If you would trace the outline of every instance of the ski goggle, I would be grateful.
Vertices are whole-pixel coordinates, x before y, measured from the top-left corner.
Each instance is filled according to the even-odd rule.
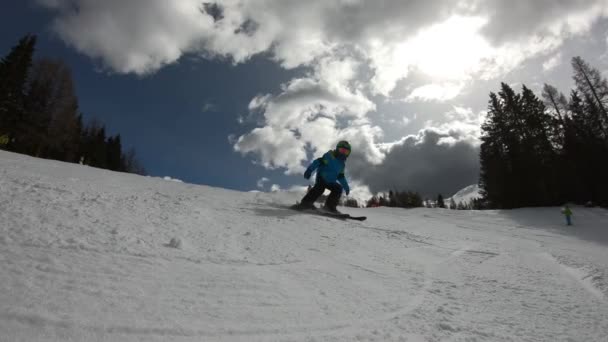
[[[349,155],[351,151],[348,149],[343,147],[339,147],[338,149],[338,153],[342,154],[343,155],[347,156]]]

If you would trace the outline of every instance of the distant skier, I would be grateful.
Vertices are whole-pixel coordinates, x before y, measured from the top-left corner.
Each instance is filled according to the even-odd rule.
[[[348,196],[350,189],[344,174],[345,166],[345,162],[351,152],[351,145],[346,141],[340,141],[336,146],[335,150],[331,150],[326,153],[320,158],[314,160],[304,173],[304,178],[309,179],[314,171],[317,171],[315,184],[302,199],[300,203],[299,208],[303,209],[314,208],[314,203],[323,193],[328,188],[331,192],[324,203],[324,209],[333,213],[339,213],[336,208],[343,191]]]
[[[564,214],[568,226],[572,225],[571,217],[572,215],[572,211],[568,205],[567,204],[562,208],[561,212]]]

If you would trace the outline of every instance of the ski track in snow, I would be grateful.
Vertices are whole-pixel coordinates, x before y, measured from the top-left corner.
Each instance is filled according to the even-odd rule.
[[[343,221],[284,209],[301,195],[286,193],[245,193],[105,171],[84,166],[44,160],[0,151],[0,341],[605,341],[608,334],[608,227],[608,211],[575,207],[574,227],[563,227],[558,207],[503,211],[455,211],[436,209],[342,209],[352,214],[369,216],[366,222]]]

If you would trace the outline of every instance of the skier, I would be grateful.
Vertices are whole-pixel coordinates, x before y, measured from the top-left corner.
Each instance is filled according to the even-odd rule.
[[[561,212],[563,213],[566,219],[566,222],[568,226],[572,225],[571,217],[572,215],[572,211],[567,204],[562,208]]]
[[[304,174],[305,179],[309,179],[314,171],[317,170],[315,185],[307,193],[302,199],[299,208],[302,209],[315,209],[314,203],[317,199],[328,188],[331,192],[324,203],[324,209],[332,213],[339,213],[336,208],[343,190],[348,197],[350,189],[348,184],[344,175],[345,162],[351,152],[351,145],[346,141],[340,141],[336,146],[335,150],[331,150],[324,154],[321,158],[315,159],[311,165],[307,169]]]

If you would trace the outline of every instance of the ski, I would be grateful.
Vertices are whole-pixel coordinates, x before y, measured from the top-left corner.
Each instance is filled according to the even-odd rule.
[[[352,220],[363,221],[368,218],[365,216],[351,216],[350,214],[342,213],[334,213],[326,211],[322,209],[316,208],[303,208],[298,203],[294,205],[289,208],[295,210],[302,212],[307,212],[312,214],[344,220]]]

